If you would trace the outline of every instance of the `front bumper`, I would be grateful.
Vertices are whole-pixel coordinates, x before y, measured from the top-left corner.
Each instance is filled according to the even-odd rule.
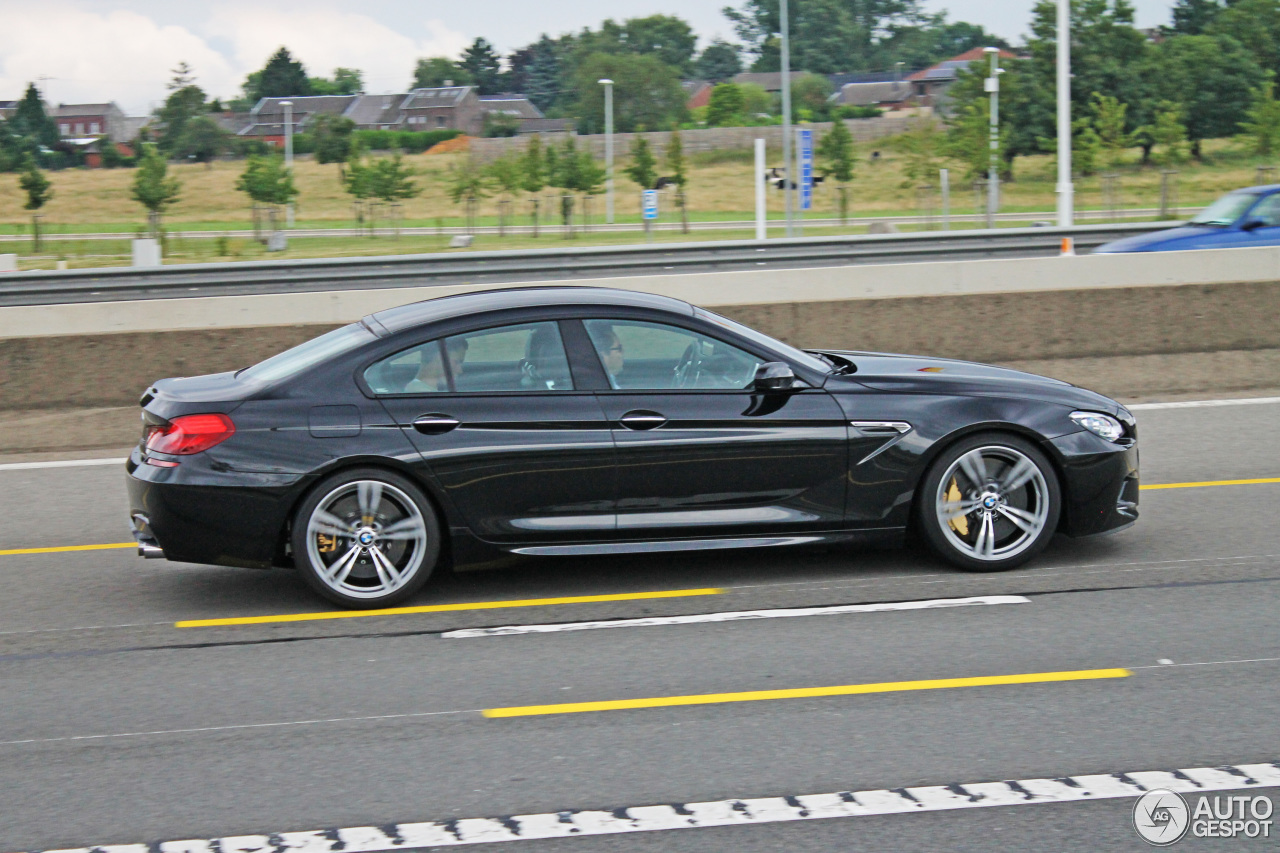
[[[1082,431],[1053,439],[1050,443],[1056,452],[1063,476],[1063,514],[1059,529],[1069,536],[1080,537],[1110,532],[1132,525],[1138,518],[1139,488],[1139,454],[1136,438],[1121,444],[1109,442],[1089,432]]]
[[[136,448],[126,466],[126,483],[129,496],[131,521],[141,556],[164,557],[172,561],[256,568],[287,564],[283,550],[288,514],[301,487],[302,475],[229,471],[199,454],[184,458],[177,468],[161,468],[146,464]]]

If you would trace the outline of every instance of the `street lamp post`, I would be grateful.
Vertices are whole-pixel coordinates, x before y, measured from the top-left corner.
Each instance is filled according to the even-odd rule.
[[[785,233],[787,237],[794,236],[793,215],[793,169],[791,155],[791,102],[789,42],[789,21],[788,0],[780,0],[781,54],[780,58],[783,123],[783,185],[785,200]]]
[[[998,103],[999,81],[999,48],[989,47],[983,50],[990,57],[989,74],[984,84],[990,98],[989,117],[989,159],[986,228],[995,228],[995,217],[999,204],[998,190],[999,186],[999,126]]]
[[[279,103],[284,108],[285,118],[284,122],[285,138],[285,167],[291,174],[293,163],[293,132],[292,113],[293,101],[285,100]],[[286,223],[289,228],[294,227],[294,206],[291,200],[286,209]]]
[[[1056,70],[1058,163],[1057,182],[1058,206],[1058,226],[1063,227],[1073,226],[1072,142],[1071,129],[1070,61],[1070,31],[1069,0],[1057,0],[1057,66]]]
[[[614,144],[613,134],[614,130],[613,111],[613,80],[604,77],[597,82],[604,86],[605,124],[606,195],[606,223],[614,224]]]

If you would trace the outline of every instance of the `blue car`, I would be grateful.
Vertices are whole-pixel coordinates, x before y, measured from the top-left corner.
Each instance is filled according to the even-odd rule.
[[[1220,198],[1189,221],[1187,225],[1126,238],[1105,244],[1095,249],[1095,253],[1139,252],[1272,246],[1280,245],[1280,185],[1267,185],[1236,190]]]

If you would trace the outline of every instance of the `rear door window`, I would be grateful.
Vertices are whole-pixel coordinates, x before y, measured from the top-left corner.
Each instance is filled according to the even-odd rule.
[[[466,393],[573,390],[572,378],[557,322],[550,321],[515,325],[477,331],[429,342],[400,352],[369,367],[365,373],[366,383],[377,394],[426,394],[448,392]]]

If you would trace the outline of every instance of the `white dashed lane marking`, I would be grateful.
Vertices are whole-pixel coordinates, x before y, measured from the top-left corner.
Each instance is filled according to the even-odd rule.
[[[369,826],[218,838],[80,848],[49,853],[339,853],[356,853],[556,838],[927,812],[975,808],[1130,798],[1158,788],[1188,793],[1280,786],[1280,764],[1268,763],[1075,776],[768,797],[625,807],[606,810],[570,810],[548,813]]]
[[[454,630],[441,633],[443,638],[466,638],[537,633],[550,633],[628,627],[647,627],[810,616],[949,608],[973,606],[1030,603],[1030,598],[1014,595],[998,595],[961,598],[816,607],[723,612],[661,617],[652,617],[544,624],[536,624]]]

